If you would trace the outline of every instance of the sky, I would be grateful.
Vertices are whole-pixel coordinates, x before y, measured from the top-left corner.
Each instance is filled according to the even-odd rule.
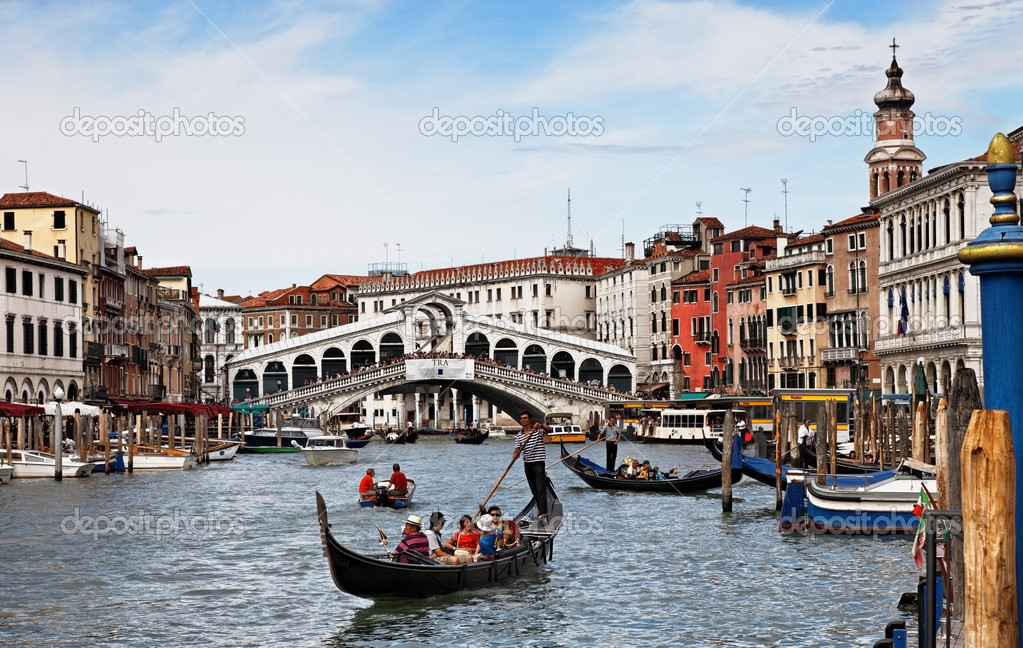
[[[1023,0],[873,2],[860,0],[547,2],[278,1],[214,2],[209,0],[57,2],[0,0],[0,77],[7,92],[0,104],[0,192],[45,191],[94,205],[143,257],[145,267],[188,265],[202,292],[246,295],[312,281],[326,273],[365,275],[370,264],[399,262],[416,271],[539,256],[568,242],[608,257],[623,257],[623,242],[641,244],[666,225],[689,225],[698,214],[719,218],[728,230],[780,220],[787,230],[809,232],[857,214],[868,201],[866,154],[872,147],[873,95],[885,86],[894,37],[904,85],[916,95],[917,144],[927,156],[926,169],[982,154],[994,134],[1022,127]]]

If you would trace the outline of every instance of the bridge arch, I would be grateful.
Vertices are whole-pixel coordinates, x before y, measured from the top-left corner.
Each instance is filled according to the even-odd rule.
[[[507,337],[501,339],[496,343],[494,351],[494,360],[501,364],[513,367],[519,367],[518,354],[518,347],[515,341]]]
[[[599,361],[594,358],[587,358],[580,364],[579,373],[579,381],[584,383],[596,385],[604,385],[604,380],[603,367]]]
[[[368,340],[360,339],[353,344],[351,352],[352,368],[353,370],[363,366],[371,365],[376,363],[376,352],[372,345]]]
[[[547,353],[541,345],[537,344],[531,344],[526,347],[522,356],[522,368],[543,374],[548,373],[547,366]]]
[[[557,351],[551,359],[551,369],[550,374],[553,376],[571,380],[575,380],[575,374],[576,364],[575,359],[568,351]]]
[[[298,386],[317,381],[318,375],[316,362],[311,355],[303,353],[296,357],[292,365],[292,384]]]
[[[402,357],[405,353],[405,347],[403,339],[397,333],[389,332],[382,336],[380,342],[380,360],[384,361],[389,359]]]
[[[478,358],[490,358],[490,342],[486,335],[480,332],[474,332],[467,337],[465,348],[465,354]]]
[[[267,365],[263,372],[262,391],[265,394],[289,390],[289,382],[287,369],[282,361],[270,361]]]
[[[608,372],[608,386],[620,391],[625,392],[631,391],[633,378],[631,371],[625,365],[617,364],[611,367]]]
[[[346,357],[343,351],[335,346],[331,346],[324,350],[322,358],[321,368],[323,376],[332,376],[347,373],[347,362]]]

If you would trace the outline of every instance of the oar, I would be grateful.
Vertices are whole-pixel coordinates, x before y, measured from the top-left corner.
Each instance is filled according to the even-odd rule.
[[[549,469],[556,465],[596,444],[604,439],[598,438],[597,440],[562,458],[545,467],[545,470]],[[519,480],[519,481],[512,485],[512,488],[522,483],[526,479],[524,478]]]

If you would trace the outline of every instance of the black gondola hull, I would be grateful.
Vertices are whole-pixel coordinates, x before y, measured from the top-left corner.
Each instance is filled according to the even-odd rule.
[[[677,494],[702,491],[722,487],[722,469],[694,471],[687,476],[673,479],[622,479],[612,476],[604,476],[589,468],[576,456],[569,457],[570,453],[561,445],[561,456],[566,467],[591,487],[600,489],[636,492],[653,492]],[[742,479],[743,471],[732,469],[732,484],[738,483]]]

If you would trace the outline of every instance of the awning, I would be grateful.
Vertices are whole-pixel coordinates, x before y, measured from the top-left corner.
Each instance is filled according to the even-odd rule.
[[[232,407],[237,411],[248,414],[253,413],[261,413],[269,410],[270,406],[266,404],[254,403],[241,403],[239,404],[234,404]]]
[[[695,392],[691,393],[687,393],[679,394],[676,400],[683,401],[692,401],[703,400],[707,398],[709,394],[706,392]]]
[[[73,416],[77,410],[82,416],[98,416],[100,411],[99,406],[91,405],[76,401],[65,401],[60,403],[61,407],[62,416]],[[45,414],[54,416],[56,408],[56,401],[50,401],[44,405]]]
[[[665,383],[651,383],[638,385],[637,388],[639,392],[652,393],[660,389],[667,387],[669,383]]]
[[[45,410],[41,407],[34,406],[9,402],[0,402],[0,415],[16,417],[25,416],[33,416],[45,414]]]

